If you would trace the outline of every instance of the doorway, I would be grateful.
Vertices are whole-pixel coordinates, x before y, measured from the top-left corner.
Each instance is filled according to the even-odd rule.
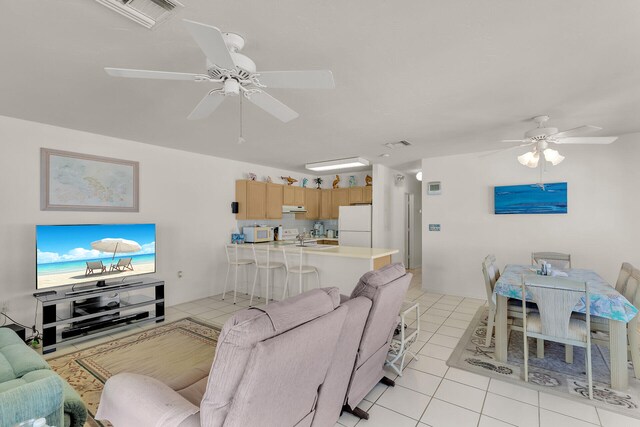
[[[415,220],[415,198],[413,193],[405,193],[404,209],[405,213],[404,240],[404,263],[407,269],[417,268],[413,265],[413,261],[415,246],[414,238]]]

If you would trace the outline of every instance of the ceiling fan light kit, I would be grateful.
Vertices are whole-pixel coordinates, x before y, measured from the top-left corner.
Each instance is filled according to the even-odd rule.
[[[525,132],[525,138],[521,140],[505,140],[502,142],[515,142],[524,143],[518,147],[527,146],[533,146],[533,150],[522,155],[518,156],[518,161],[523,165],[531,168],[535,168],[539,165],[540,154],[544,155],[544,160],[549,162],[555,166],[562,162],[565,158],[556,150],[549,148],[549,143],[558,144],[609,144],[615,141],[618,137],[585,137],[580,135],[602,130],[601,127],[586,125],[564,131],[560,131],[554,127],[545,127],[545,123],[549,120],[549,116],[544,115],[534,117],[532,120],[538,124],[538,127]]]
[[[365,159],[358,157],[351,158],[341,159],[319,162],[305,164],[305,169],[319,172],[332,170],[352,168],[365,166],[369,166],[369,161]]]
[[[223,33],[216,27],[184,19],[188,31],[205,55],[207,73],[187,73],[111,68],[104,68],[108,75],[119,77],[157,79],[168,80],[182,80],[222,84],[220,88],[210,90],[187,118],[194,120],[206,118],[217,109],[226,96],[242,96],[257,106],[285,123],[299,117],[298,113],[264,91],[265,88],[314,89],[333,89],[335,85],[331,71],[327,70],[295,71],[279,71],[257,72],[256,65],[251,59],[239,52],[245,45],[244,37],[230,32]]]

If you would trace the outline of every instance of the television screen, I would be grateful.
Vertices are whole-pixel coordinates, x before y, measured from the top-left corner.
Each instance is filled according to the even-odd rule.
[[[89,282],[98,282],[113,279],[121,279],[134,275],[154,273],[156,269],[155,250],[156,233],[154,224],[87,224],[83,225],[36,225],[37,287],[40,290],[60,286]]]

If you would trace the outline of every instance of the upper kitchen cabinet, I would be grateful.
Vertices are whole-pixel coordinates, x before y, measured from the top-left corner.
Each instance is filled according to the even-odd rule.
[[[372,186],[366,186],[364,187],[363,188],[363,203],[372,203]]]
[[[351,205],[364,203],[364,193],[363,191],[364,187],[350,187],[349,190],[349,204]]]
[[[332,190],[332,203],[331,218],[336,220],[339,216],[339,206],[349,206],[349,188],[339,188]]]
[[[238,212],[236,215],[236,219],[240,220],[249,219],[266,219],[266,208],[267,188],[266,183],[262,182],[242,180],[238,180],[236,183],[236,200],[238,203]]]
[[[334,190],[328,189],[322,189],[324,190],[319,190],[320,194],[319,219],[332,219],[332,191]]]
[[[283,191],[284,189],[283,200],[283,204],[289,206],[304,206],[305,200],[305,188],[301,187],[297,187],[285,185]]]
[[[321,190],[310,188],[304,188],[304,205],[307,211],[306,213],[302,214],[296,214],[296,219],[300,219],[315,220],[320,218]]]
[[[294,190],[294,202],[293,204],[297,206],[304,206],[305,204],[305,197],[306,191],[305,193],[306,188],[300,187],[295,187]]]
[[[282,207],[284,203],[283,199],[284,195],[284,186],[279,184],[267,183],[266,186],[266,219],[282,219]]]

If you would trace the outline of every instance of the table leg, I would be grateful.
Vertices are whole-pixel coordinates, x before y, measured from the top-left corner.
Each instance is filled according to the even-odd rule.
[[[507,304],[508,298],[501,295],[497,295],[496,308],[495,331],[495,357],[497,362],[506,362],[507,360],[508,332],[507,323]]]
[[[611,388],[624,391],[628,388],[627,350],[626,324],[622,322],[611,319],[609,319],[610,356],[611,368]]]

